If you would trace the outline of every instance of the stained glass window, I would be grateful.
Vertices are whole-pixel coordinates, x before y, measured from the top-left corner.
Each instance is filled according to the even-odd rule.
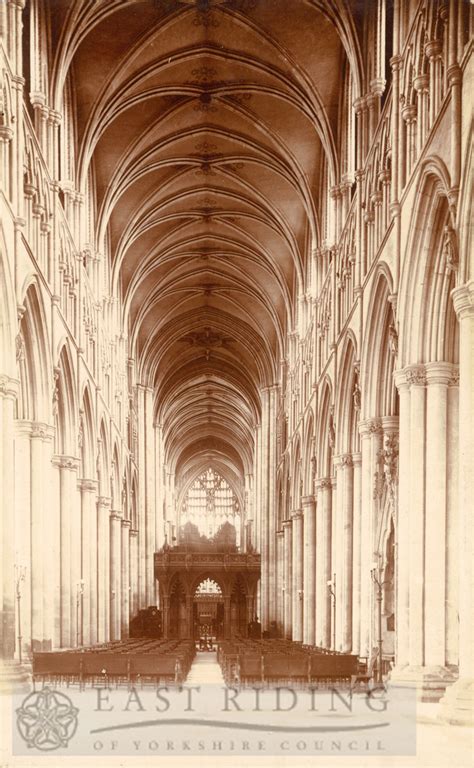
[[[190,487],[182,505],[180,523],[183,527],[188,521],[196,526],[201,534],[209,538],[213,537],[226,522],[235,527],[237,541],[240,541],[240,509],[238,500],[233,490],[226,480],[210,467],[204,472],[198,476]]]

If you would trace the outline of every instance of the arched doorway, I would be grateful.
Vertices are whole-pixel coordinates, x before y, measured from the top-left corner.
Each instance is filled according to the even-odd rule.
[[[195,639],[199,641],[199,646],[201,650],[212,650],[214,643],[219,640],[224,636],[224,597],[221,588],[217,582],[210,578],[202,579],[194,592],[193,607],[193,634]]]

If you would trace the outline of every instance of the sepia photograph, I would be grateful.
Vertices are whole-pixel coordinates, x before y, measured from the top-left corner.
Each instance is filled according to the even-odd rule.
[[[474,253],[472,240],[474,0],[0,0],[0,768],[94,767],[248,768],[467,768],[474,764]]]

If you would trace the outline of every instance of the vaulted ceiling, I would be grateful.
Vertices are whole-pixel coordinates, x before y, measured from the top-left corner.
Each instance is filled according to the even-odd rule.
[[[77,175],[82,189],[92,167],[97,191],[97,244],[108,242],[114,288],[123,296],[125,321],[140,378],[156,390],[156,420],[163,426],[167,462],[180,474],[214,458],[241,476],[252,469],[253,428],[259,420],[259,390],[277,380],[287,334],[294,320],[295,294],[304,281],[305,263],[312,245],[318,244],[318,201],[324,157],[332,174],[337,174],[336,151],[342,77],[347,59],[355,56],[353,23],[344,1],[262,0],[112,0],[106,2],[55,0],[51,21],[55,37],[55,80],[58,105],[67,75],[72,79],[77,119]]]

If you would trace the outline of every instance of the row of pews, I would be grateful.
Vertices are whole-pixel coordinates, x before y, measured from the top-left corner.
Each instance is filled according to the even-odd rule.
[[[150,683],[154,685],[171,683],[180,684],[185,680],[195,656],[195,646],[193,641],[132,638],[127,640],[99,644],[86,648],[33,654],[33,681],[47,682],[56,685],[78,683],[82,688],[87,684],[104,686],[125,684],[129,686]]]
[[[325,687],[336,684],[348,684],[352,686],[354,679],[364,675],[364,670],[357,655],[336,652],[313,646],[308,646],[285,639],[274,639],[256,640],[244,638],[221,642],[218,649],[218,659],[225,682],[229,685],[235,685],[275,683],[289,685],[299,684]]]

